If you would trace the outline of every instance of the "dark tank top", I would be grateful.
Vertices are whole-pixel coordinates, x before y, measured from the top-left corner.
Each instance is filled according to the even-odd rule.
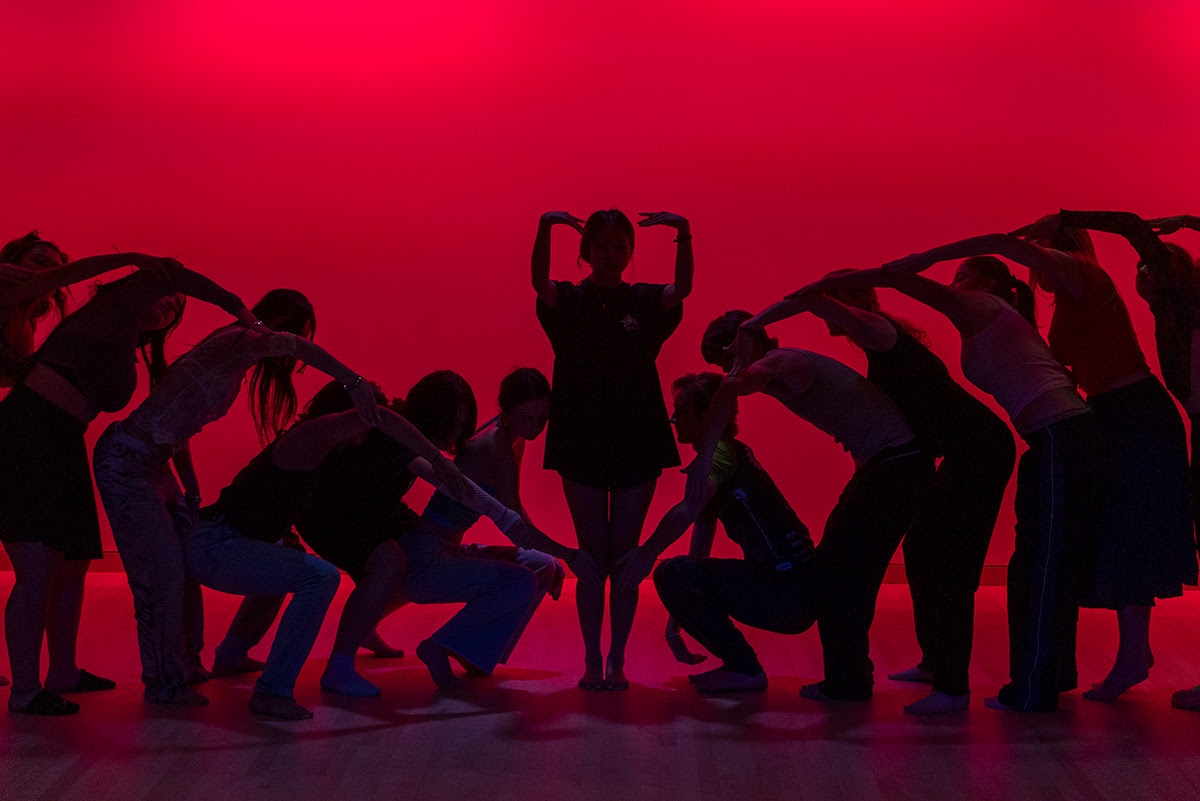
[[[276,466],[273,460],[274,441],[236,475],[230,485],[223,489],[215,503],[201,510],[202,520],[220,520],[246,537],[269,542],[275,542],[290,534],[292,527],[308,498],[316,471],[288,471]]]

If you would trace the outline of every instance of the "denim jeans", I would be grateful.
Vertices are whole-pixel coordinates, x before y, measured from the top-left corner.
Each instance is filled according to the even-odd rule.
[[[199,666],[203,647],[203,607],[200,585],[186,576],[181,542],[195,522],[164,454],[122,431],[120,423],[113,423],[99,439],[94,450],[94,475],[132,593],[146,699],[151,701],[170,700]]]
[[[221,592],[247,596],[267,596],[291,593],[293,597],[281,619],[262,674],[255,686],[256,691],[291,698],[297,677],[315,642],[325,615],[338,587],[340,575],[336,567],[314,556],[278,544],[249,539],[219,520],[201,522],[192,531],[186,542],[184,552],[188,570],[202,585]]]

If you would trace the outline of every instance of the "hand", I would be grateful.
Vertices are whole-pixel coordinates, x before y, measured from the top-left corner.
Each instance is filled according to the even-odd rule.
[[[355,407],[363,421],[372,428],[376,428],[380,422],[380,413],[374,386],[360,376],[356,376],[354,381],[345,387]]]
[[[742,327],[737,331],[734,342],[724,350],[734,355],[734,360],[728,375],[736,375],[752,365],[754,361],[754,353],[757,343],[757,339],[753,331]]]
[[[1178,215],[1172,216],[1145,220],[1156,233],[1162,235],[1167,235],[1175,233],[1185,227],[1196,228],[1200,225],[1200,218],[1189,215]]]
[[[674,618],[670,617],[667,623],[665,634],[666,641],[674,657],[678,662],[689,665],[699,664],[707,659],[706,655],[694,653],[689,650],[681,634],[681,628]]]
[[[1061,214],[1055,213],[1040,218],[1036,221],[1013,231],[1011,235],[1030,240],[1043,240],[1047,239],[1057,232],[1062,226]]]
[[[602,585],[604,581],[604,574],[596,560],[588,552],[578,549],[567,563],[568,567],[580,581]]]
[[[936,262],[926,253],[918,253],[888,262],[882,265],[881,269],[885,272],[913,275],[922,272],[930,268]]]
[[[264,331],[268,331],[264,323],[260,320],[247,308],[243,306],[235,316],[237,321],[242,325],[253,330]]]
[[[712,468],[713,455],[698,454],[694,460],[682,471],[687,475],[685,498],[690,504],[699,504],[703,499]]]
[[[619,589],[626,591],[636,589],[644,579],[648,577],[654,568],[656,556],[644,547],[638,546],[625,553],[613,566],[620,572],[616,584]]]
[[[638,220],[637,225],[640,227],[648,227],[658,225],[663,225],[674,228],[682,234],[686,235],[690,233],[690,224],[688,220],[680,215],[664,211],[651,213],[645,212],[639,212],[639,215],[646,219]]]
[[[551,211],[543,214],[540,219],[541,223],[547,225],[569,225],[581,234],[583,233],[583,228],[584,220],[564,211]]]
[[[19,286],[27,280],[37,274],[38,270],[18,265],[4,263],[0,265],[0,285],[14,287]]]
[[[455,463],[439,453],[431,464],[433,470],[438,480],[442,482],[445,492],[455,499],[461,499],[469,497],[473,492],[470,481],[462,474]]]

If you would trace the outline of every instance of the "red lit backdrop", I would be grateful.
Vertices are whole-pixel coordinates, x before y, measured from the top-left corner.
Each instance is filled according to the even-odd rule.
[[[487,417],[501,376],[515,364],[551,369],[551,353],[534,317],[527,262],[538,215],[547,209],[673,210],[693,220],[697,288],[659,362],[663,382],[701,367],[697,340],[707,321],[728,307],[758,308],[831,268],[864,266],[970,234],[1011,228],[1060,207],[1129,209],[1152,215],[1199,211],[1200,6],[1189,0],[1121,2],[792,2],[747,0],[737,3],[548,2],[460,3],[40,0],[0,6],[0,172],[0,238],[13,238],[36,226],[76,257],[118,248],[174,255],[253,301],[274,285],[302,288],[318,306],[318,341],[395,394],[432,369],[455,368],[471,380]],[[807,522],[817,531],[851,469],[848,456],[766,398],[743,403],[742,431]],[[209,500],[257,448],[244,403],[194,443]],[[527,507],[553,537],[573,538],[556,476],[542,471],[539,442],[530,449],[524,479]],[[1152,320],[1131,287],[1135,256],[1121,241],[1099,237],[1101,260],[1119,279],[1147,352],[1153,351]],[[673,247],[668,229],[639,231],[631,280],[670,281]],[[776,326],[782,339],[863,365],[863,359],[809,318]],[[921,308],[889,296],[886,305],[928,327],[938,351],[957,373],[957,339],[944,323]],[[222,320],[222,314],[195,302],[173,342],[176,353]],[[556,228],[553,276],[578,279],[574,234]],[[988,562],[1004,563],[1012,547],[1012,514],[1000,520]],[[676,473],[662,479],[650,524],[679,496],[683,481]],[[299,382],[306,398],[321,379],[310,372]]]

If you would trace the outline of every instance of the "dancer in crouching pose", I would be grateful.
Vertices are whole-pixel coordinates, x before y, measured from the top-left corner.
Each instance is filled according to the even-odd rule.
[[[709,324],[701,345],[703,358],[728,372],[711,405],[701,446],[688,472],[688,500],[696,504],[703,497],[720,439],[741,395],[764,392],[839,442],[853,457],[856,470],[829,517],[814,558],[818,627],[823,647],[825,679],[805,687],[801,695],[812,700],[869,700],[874,682],[868,635],[878,594],[890,559],[924,500],[933,476],[932,459],[920,448],[913,430],[898,407],[877,387],[841,362],[809,351],[778,347],[748,311],[729,311]],[[736,356],[732,347],[740,330],[744,332]]]
[[[315,312],[306,297],[296,290],[276,289],[267,293],[251,312],[264,323],[253,330],[236,324],[219,328],[174,362],[157,381],[150,395],[125,420],[113,423],[97,442],[94,454],[95,476],[133,596],[146,700],[152,703],[203,704],[207,699],[187,686],[201,671],[199,657],[203,642],[203,617],[199,585],[185,577],[182,542],[194,524],[200,501],[200,488],[190,457],[189,441],[206,425],[224,416],[237,398],[246,373],[251,371],[251,407],[261,433],[275,436],[294,415],[296,400],[291,378],[299,359],[353,385],[357,375],[310,341],[315,329]],[[369,422],[379,420],[372,387],[359,383],[355,385],[356,405]],[[168,464],[173,460],[186,491],[182,492]]]
[[[732,621],[777,633],[794,634],[807,630],[817,620],[813,577],[813,546],[809,533],[748,446],[737,439],[736,415],[730,417],[713,454],[712,468],[698,500],[685,499],[668,511],[647,541],[621,558],[621,583],[638,583],[654,570],[654,584],[673,621],[723,662],[718,668],[690,677],[700,693],[766,690],[768,679],[754,651]],[[674,382],[674,423],[679,443],[699,448],[704,429],[703,418],[723,380],[717,373],[685,375]],[[690,555],[673,557],[654,567],[656,559],[692,525],[695,529],[693,537],[710,545],[719,520],[730,538],[742,548],[743,559],[717,559]]]

